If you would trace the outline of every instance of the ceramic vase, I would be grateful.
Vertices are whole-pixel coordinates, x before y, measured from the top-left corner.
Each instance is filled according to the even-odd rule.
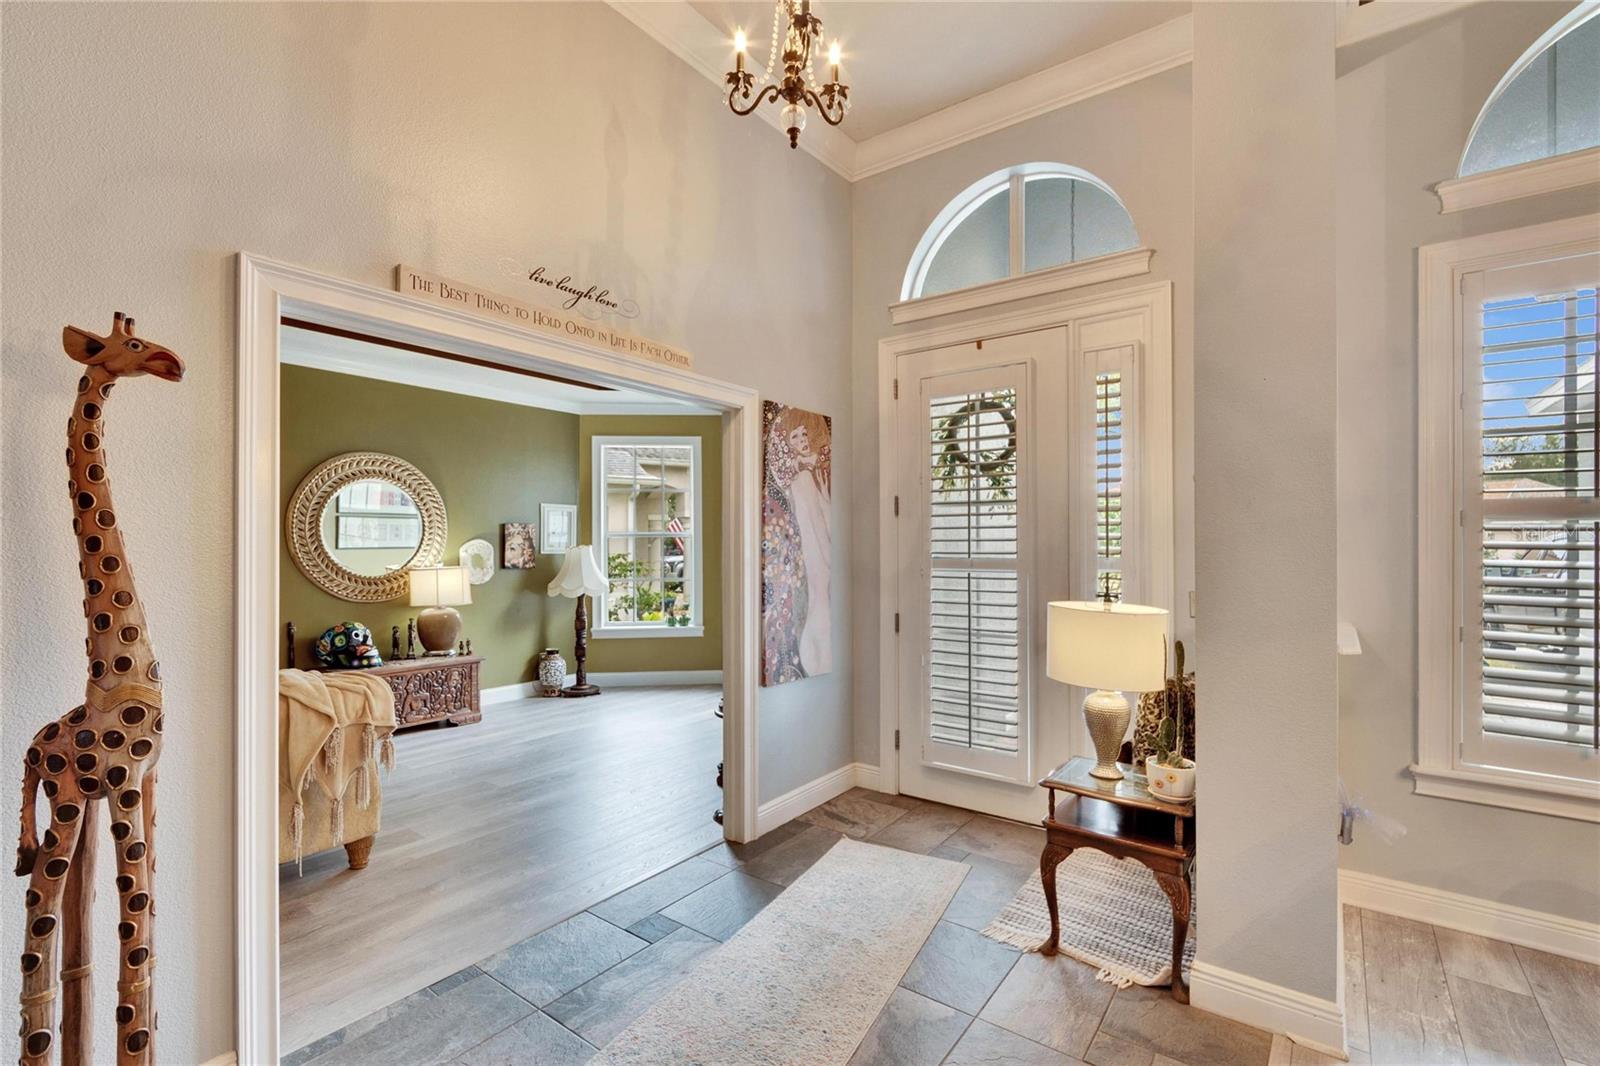
[[[539,658],[537,671],[541,695],[545,697],[555,697],[560,695],[566,679],[567,664],[556,648],[546,648]]]

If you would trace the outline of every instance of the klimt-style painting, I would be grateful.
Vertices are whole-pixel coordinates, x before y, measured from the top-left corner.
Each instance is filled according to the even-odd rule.
[[[763,407],[762,586],[762,686],[773,686],[832,671],[831,595],[832,553],[831,485],[831,419],[824,415],[764,400]]]

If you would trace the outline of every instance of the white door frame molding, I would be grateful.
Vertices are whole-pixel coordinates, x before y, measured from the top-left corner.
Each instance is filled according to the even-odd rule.
[[[1133,312],[1145,315],[1146,336],[1141,339],[1148,357],[1142,385],[1144,460],[1140,481],[1140,507],[1150,534],[1146,541],[1147,601],[1176,613],[1176,525],[1173,424],[1173,283],[1160,282],[1108,293],[1058,300],[1019,311],[1008,305],[962,317],[961,321],[899,333],[879,341],[877,375],[878,396],[879,634],[879,775],[877,788],[892,795],[899,792],[900,775],[894,735],[899,723],[899,670],[887,664],[897,663],[895,613],[898,602],[899,547],[894,507],[899,466],[895,389],[896,362],[901,355],[1058,327]]]
[[[755,390],[686,371],[616,355],[574,339],[537,334],[444,306],[242,252],[237,256],[236,529],[236,887],[237,1048],[240,1062],[278,1062],[279,982],[277,865],[277,689],[279,635],[279,322],[284,313],[403,340],[451,348],[516,367],[538,369],[624,387],[649,390],[723,411],[724,558],[729,566],[724,584],[725,836],[739,842],[757,835],[757,692],[759,652],[759,496],[760,396]]]

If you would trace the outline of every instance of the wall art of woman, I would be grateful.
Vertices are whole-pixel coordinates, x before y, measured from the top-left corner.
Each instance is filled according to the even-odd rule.
[[[832,555],[831,514],[831,418],[768,401],[763,403],[762,598],[763,653],[762,684],[770,686],[832,672],[831,597]]]

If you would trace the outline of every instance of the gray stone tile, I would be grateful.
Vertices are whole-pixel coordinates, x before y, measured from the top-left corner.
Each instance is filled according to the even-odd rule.
[[[1115,990],[1112,985],[1096,980],[1093,968],[1064,956],[1046,957],[1032,953],[1022,955],[978,1017],[1071,1057],[1081,1058],[1088,1049]]]
[[[1563,1055],[1572,1060],[1592,1064],[1600,1060],[1600,1014],[1594,1007],[1600,1000],[1600,967],[1575,960],[1517,946],[1516,954],[1551,1031]]]
[[[941,845],[930,850],[929,855],[954,861],[964,861],[970,853],[964,850],[946,845]]]
[[[940,1062],[954,1045],[971,1021],[968,1015],[903,988],[896,988],[850,1060],[850,1066],[921,1066]]]
[[[970,1015],[977,1015],[1017,960],[1020,952],[965,927],[942,921],[936,926],[912,963],[900,985]]]
[[[944,1066],[1078,1066],[1079,1060],[979,1019],[973,1023],[944,1061]]]
[[[1507,1064],[1511,1066],[1564,1066],[1563,1053],[1556,1043],[1534,997],[1460,977],[1448,976],[1448,982],[1457,1017],[1459,1031],[1468,1062],[1472,1064]],[[1588,1052],[1592,1056],[1597,1048],[1592,1044]]]
[[[469,1051],[456,1060],[455,1066],[578,1066],[587,1063],[598,1050],[543,1013],[535,1012]]]
[[[645,948],[647,942],[585,911],[482,962],[482,970],[536,1006],[544,1006],[620,961]]]
[[[925,854],[937,847],[975,817],[972,812],[937,804],[919,802],[920,806],[906,810],[906,814],[866,838],[872,843]]]
[[[1210,1066],[1214,1064],[1233,1066],[1265,1066],[1271,1054],[1272,1034],[1175,1002],[1166,987],[1147,988],[1136,985],[1117,991],[1101,1022],[1101,1031],[1191,1066]]]
[[[717,941],[691,929],[682,927],[557,1000],[545,1009],[546,1013],[596,1047],[602,1047],[679,982],[704,954],[717,946]]]
[[[1038,866],[1046,837],[1042,828],[980,815],[970,820],[945,841],[946,845],[995,860],[1034,868]]]
[[[392,1066],[397,1063],[424,1063],[447,1062],[534,1012],[527,1002],[485,974],[472,979],[440,995],[417,999],[412,1007],[394,1014],[366,1033],[345,1042],[308,1061],[316,1066]]]
[[[465,968],[428,986],[428,991],[436,995],[440,995],[459,985],[463,984],[482,973],[481,969],[474,965]]]
[[[929,805],[928,802],[908,795],[898,794],[888,794],[860,787],[855,787],[842,795],[854,799],[863,799],[886,805],[899,807],[906,810],[914,810],[922,806]]]
[[[626,928],[684,897],[726,873],[726,866],[703,858],[692,858],[676,865],[590,908],[590,912],[620,928]]]
[[[756,840],[748,843],[738,844],[723,841],[704,851],[698,857],[712,861],[731,869],[738,869],[806,829],[810,823],[792,820],[767,832]]]
[[[800,820],[839,832],[857,839],[863,839],[905,815],[906,809],[870,799],[845,794],[828,801],[800,816]]]
[[[679,924],[659,914],[653,914],[639,921],[628,927],[627,931],[651,944],[679,928]]]
[[[373,1030],[389,1019],[414,1008],[423,1000],[434,998],[434,992],[429,988],[425,988],[401,1000],[379,1009],[338,1030],[280,1057],[280,1066],[303,1066],[335,1048]]]
[[[842,838],[842,834],[834,830],[815,825],[806,824],[802,830],[769,851],[745,864],[743,868],[744,873],[781,885],[791,884],[825,854]]]
[[[1084,1056],[1084,1061],[1094,1066],[1152,1066],[1155,1053],[1151,1049],[1118,1038],[1102,1032],[1096,1034]]]
[[[739,871],[729,871],[721,878],[707,885],[662,911],[665,917],[720,941],[726,941],[782,891],[782,887]]]
[[[962,859],[971,868],[943,915],[944,920],[980,931],[1009,903],[1036,867],[998,861],[973,853]]]

